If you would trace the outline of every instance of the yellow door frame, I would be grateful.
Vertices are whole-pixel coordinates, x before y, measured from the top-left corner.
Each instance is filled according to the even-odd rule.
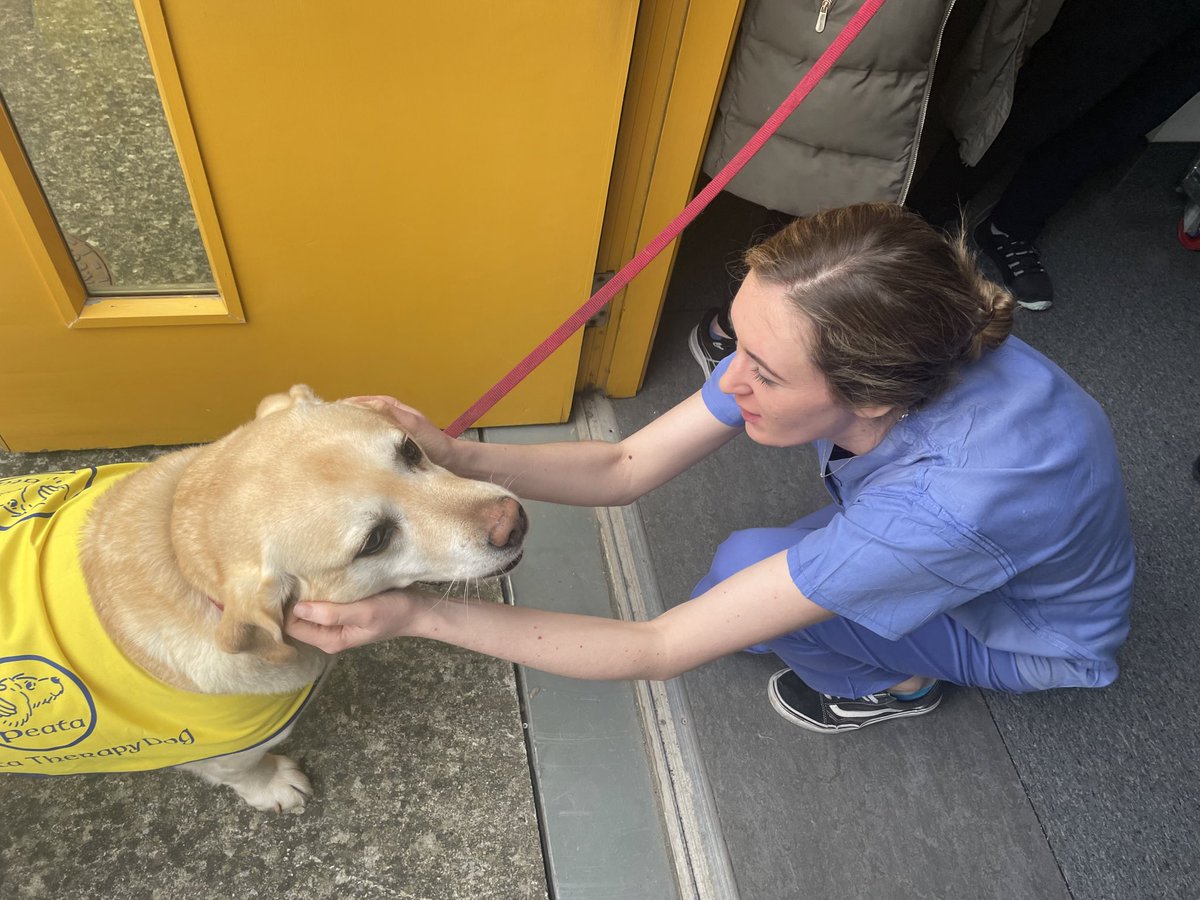
[[[690,200],[741,16],[743,0],[644,0],[640,7],[632,59],[598,257],[598,272],[616,271],[659,233]],[[607,317],[585,331],[577,389],[598,388],[611,397],[631,397],[641,388],[679,241],[675,241],[609,304]]]

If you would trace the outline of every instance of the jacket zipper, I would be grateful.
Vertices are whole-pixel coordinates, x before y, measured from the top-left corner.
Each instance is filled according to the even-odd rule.
[[[917,127],[913,139],[913,149],[901,193],[897,202],[903,204],[906,200],[912,181],[915,170],[920,142],[926,119],[930,97],[945,30],[948,20],[955,5],[956,0],[950,0],[942,20],[936,40],[928,77],[921,104]]]
[[[833,4],[833,0],[821,0],[815,27],[815,31],[819,33],[825,30],[828,13]]]

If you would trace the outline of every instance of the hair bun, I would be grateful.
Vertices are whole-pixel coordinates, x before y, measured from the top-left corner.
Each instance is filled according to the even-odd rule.
[[[1015,300],[1012,294],[1004,287],[987,278],[980,269],[974,255],[967,244],[964,231],[959,232],[957,238],[951,244],[966,281],[978,305],[977,327],[968,347],[968,357],[973,361],[979,359],[985,351],[999,347],[1011,333]]]

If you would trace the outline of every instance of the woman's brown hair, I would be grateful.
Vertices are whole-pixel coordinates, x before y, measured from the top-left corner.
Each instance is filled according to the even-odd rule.
[[[983,277],[961,234],[949,239],[913,213],[895,204],[871,203],[829,210],[795,221],[745,254],[745,263],[760,281],[780,287],[814,328],[813,361],[824,374],[835,396],[849,407],[888,406],[908,410],[946,390],[962,366],[1003,343],[1011,332],[1014,300],[1007,291]]]

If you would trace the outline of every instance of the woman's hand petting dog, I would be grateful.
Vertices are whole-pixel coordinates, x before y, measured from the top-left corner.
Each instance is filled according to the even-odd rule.
[[[417,444],[434,463],[455,472],[452,462],[457,441],[447,435],[427,418],[424,414],[392,397],[377,395],[350,398],[349,402],[371,408],[388,416],[401,428],[408,433]]]
[[[425,592],[393,590],[350,603],[339,603],[307,601],[296,604],[285,625],[285,632],[295,639],[313,645],[330,654],[370,643],[406,635],[420,607],[420,600]]]

